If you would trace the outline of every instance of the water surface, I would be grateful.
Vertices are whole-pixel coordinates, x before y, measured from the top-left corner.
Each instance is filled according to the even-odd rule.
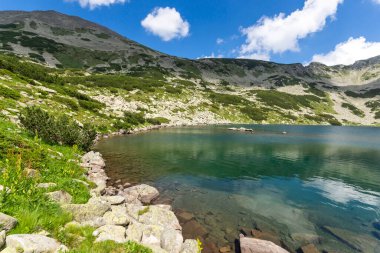
[[[254,134],[229,131],[226,126],[170,128],[137,135],[113,138],[100,142],[97,147],[107,161],[107,173],[113,180],[120,179],[124,182],[137,183],[149,183],[160,189],[162,199],[170,199],[175,210],[185,210],[194,214],[196,222],[206,229],[207,234],[202,233],[202,239],[207,245],[208,251],[233,243],[240,232],[255,229],[265,232],[278,243],[292,251],[311,241],[321,250],[340,252],[380,252],[380,224],[376,223],[380,216],[380,128],[354,127],[300,126],[249,126],[255,130]],[[193,231],[184,231],[187,236],[192,236]]]

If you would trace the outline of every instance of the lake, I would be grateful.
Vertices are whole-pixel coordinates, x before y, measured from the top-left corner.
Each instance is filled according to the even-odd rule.
[[[273,241],[293,252],[301,246],[312,243],[321,251],[334,252],[380,252],[380,128],[359,127],[304,126],[269,125],[243,125],[255,129],[253,133],[230,131],[224,126],[168,128],[135,135],[110,138],[97,143],[96,149],[102,153],[107,163],[106,173],[112,178],[111,183],[119,179],[124,183],[147,183],[158,188],[161,195],[158,202],[170,203],[180,218],[185,237],[198,236],[204,243],[206,252],[213,252],[226,245],[234,246],[234,241],[242,233]]]

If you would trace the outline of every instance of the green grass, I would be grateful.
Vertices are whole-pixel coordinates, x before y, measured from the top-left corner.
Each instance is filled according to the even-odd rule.
[[[2,85],[0,85],[0,96],[7,98],[9,98],[17,100],[21,98],[21,96],[19,92],[13,89],[11,89]]]

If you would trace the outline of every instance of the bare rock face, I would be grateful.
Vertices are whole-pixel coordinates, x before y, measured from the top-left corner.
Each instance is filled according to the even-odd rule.
[[[243,237],[241,238],[240,239],[240,245],[241,253],[289,253],[288,251],[282,248],[271,242],[253,238]]]
[[[67,251],[67,248],[54,239],[42,235],[32,234],[17,234],[13,235],[9,235],[6,239],[6,243],[7,249],[11,249],[22,250],[21,252],[26,253],[49,253],[62,252]]]
[[[157,189],[151,186],[144,184],[140,184],[142,185],[138,185],[125,189],[124,192],[127,195],[133,196],[134,197],[140,201],[145,204],[149,204],[159,196],[159,193]]]
[[[0,228],[5,230],[8,231],[12,229],[16,226],[18,222],[17,219],[14,218],[10,216],[3,213],[0,213]]]
[[[183,243],[183,237],[180,231],[179,231],[172,229],[167,229],[166,231],[165,229],[161,236],[161,247],[169,253],[178,253],[181,251]]]
[[[72,196],[68,193],[64,191],[60,190],[58,191],[57,191],[46,193],[46,195],[53,201],[62,204],[68,204],[72,202]]]

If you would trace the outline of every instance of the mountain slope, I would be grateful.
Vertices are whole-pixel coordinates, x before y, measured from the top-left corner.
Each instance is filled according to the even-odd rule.
[[[75,103],[85,104],[81,98],[75,97],[67,89],[82,93],[103,104],[97,111],[111,118],[104,118],[112,121],[121,116],[124,111],[143,111],[148,117],[164,117],[174,124],[239,122],[319,124],[327,123],[340,124],[378,124],[380,117],[380,57],[358,62],[350,66],[336,66],[330,67],[317,63],[313,63],[306,67],[301,64],[280,64],[262,61],[239,59],[210,59],[190,60],[167,55],[148,48],[124,37],[104,27],[80,18],[66,15],[52,11],[23,12],[19,11],[2,11],[0,15],[0,50],[5,54],[21,56],[23,58],[2,58],[2,68],[11,72],[3,73],[1,84],[11,88],[21,89],[16,83],[17,78],[31,81],[56,92],[49,97],[42,98],[42,104],[57,103],[57,96],[73,99]],[[45,77],[30,75],[21,69],[18,73],[7,61],[13,62],[17,67],[30,65],[32,69],[41,67],[25,62],[30,60],[51,67],[40,70],[58,78],[55,81]],[[84,106],[77,112],[78,120],[86,121],[93,112]],[[33,85],[28,87],[31,104],[33,99],[39,99],[35,95],[36,90]],[[63,84],[65,88],[57,86],[56,82]],[[68,107],[66,113],[71,113]]]

